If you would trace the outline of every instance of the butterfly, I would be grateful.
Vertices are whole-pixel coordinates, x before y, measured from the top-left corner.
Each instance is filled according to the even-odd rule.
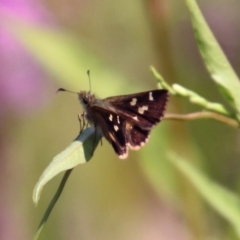
[[[164,115],[168,99],[168,91],[163,89],[159,90],[154,90],[132,94],[127,95],[115,96],[102,99],[97,98],[96,96],[89,91],[80,91],[78,94],[79,99],[84,109],[84,115],[89,123],[100,130],[103,135],[112,146],[114,150],[120,159],[124,159],[128,157],[128,149],[137,150],[146,144],[149,138],[150,130],[160,122]]]

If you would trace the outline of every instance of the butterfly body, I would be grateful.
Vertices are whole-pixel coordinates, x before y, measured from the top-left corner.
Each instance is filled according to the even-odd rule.
[[[98,99],[95,95],[85,91],[81,91],[79,94],[79,99],[84,108],[86,118],[91,125],[100,129],[105,137],[112,145],[119,158],[124,159],[128,156],[128,149],[138,150],[141,147],[148,141],[148,137],[151,130],[161,120],[164,115],[165,110],[168,98],[168,90],[153,90],[134,94],[116,96],[103,99]]]

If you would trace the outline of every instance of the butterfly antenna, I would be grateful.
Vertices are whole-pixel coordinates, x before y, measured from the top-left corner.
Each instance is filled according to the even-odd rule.
[[[78,94],[78,93],[73,91],[67,90],[63,88],[59,88],[56,92],[57,93],[61,91],[64,91],[76,94]]]
[[[87,71],[87,72],[89,80],[89,88],[90,88],[89,92],[91,92],[91,83],[90,74],[90,70]]]

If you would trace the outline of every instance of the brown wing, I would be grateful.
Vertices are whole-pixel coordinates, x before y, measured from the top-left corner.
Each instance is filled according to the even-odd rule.
[[[133,123],[143,129],[150,130],[155,124],[159,123],[165,112],[166,106],[168,99],[168,90],[153,90],[150,91],[133,94],[107,98],[102,101],[106,102],[110,110],[116,112],[125,119]]]
[[[97,106],[93,106],[94,118],[106,139],[111,143],[116,153],[118,154],[119,158],[125,159],[128,155],[128,149],[126,145],[126,140],[125,131],[126,121],[120,116],[115,113],[101,107]]]

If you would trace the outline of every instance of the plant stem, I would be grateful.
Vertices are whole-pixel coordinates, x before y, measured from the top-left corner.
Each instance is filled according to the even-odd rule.
[[[182,121],[189,120],[195,120],[199,119],[208,118],[214,119],[221,122],[229,125],[233,127],[239,128],[240,127],[238,122],[237,121],[233,119],[222,115],[217,113],[205,111],[203,112],[197,112],[185,114],[181,114],[169,113],[164,116],[164,120],[178,120]]]

